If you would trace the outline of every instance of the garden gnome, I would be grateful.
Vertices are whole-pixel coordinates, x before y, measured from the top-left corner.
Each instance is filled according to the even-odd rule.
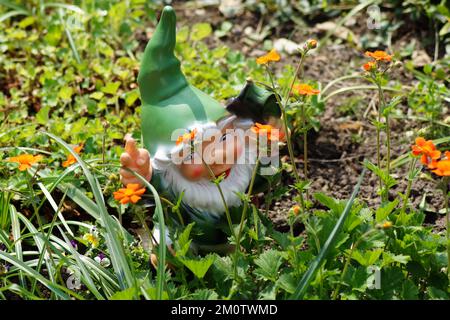
[[[241,93],[225,107],[205,93],[188,83],[180,68],[180,62],[174,55],[176,40],[176,16],[172,7],[166,6],[163,11],[157,27],[146,48],[142,60],[138,80],[142,103],[141,113],[142,119],[141,129],[144,148],[137,148],[135,139],[126,138],[125,152],[121,156],[121,177],[123,184],[141,183],[128,169],[134,170],[151,182],[162,196],[169,198],[175,203],[181,198],[181,215],[169,214],[171,230],[166,233],[166,240],[169,246],[172,242],[170,236],[175,228],[195,222],[191,232],[193,246],[202,251],[214,251],[219,252],[227,247],[227,236],[231,232],[225,216],[225,201],[234,224],[240,221],[242,209],[241,194],[245,193],[249,185],[255,164],[256,152],[244,147],[245,143],[241,137],[229,133],[237,129],[247,130],[253,126],[255,122],[272,124],[279,127],[280,110],[273,93],[248,81]],[[201,150],[209,149],[209,153],[201,155],[193,148],[194,144]],[[155,221],[154,238],[159,239],[158,221]],[[217,177],[221,177],[220,190],[217,186]],[[204,138],[198,142],[198,137]]]

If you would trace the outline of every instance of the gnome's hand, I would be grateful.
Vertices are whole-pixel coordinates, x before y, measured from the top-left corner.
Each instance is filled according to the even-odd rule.
[[[130,183],[142,185],[141,181],[135,176],[130,172],[125,169],[129,169],[134,171],[144,177],[148,181],[150,181],[152,174],[152,170],[150,162],[150,154],[146,149],[142,148],[137,148],[135,140],[131,136],[127,135],[125,138],[125,152],[121,154],[120,160],[122,167],[120,170],[121,180],[124,185],[130,184]]]

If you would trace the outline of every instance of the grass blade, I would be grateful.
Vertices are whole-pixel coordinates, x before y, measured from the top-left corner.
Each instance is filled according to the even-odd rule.
[[[102,190],[97,179],[91,173],[86,164],[81,158],[68,144],[58,137],[48,132],[42,132],[54,140],[72,154],[80,165],[87,180],[92,190],[95,200],[101,224],[106,229],[105,238],[108,249],[111,256],[111,260],[122,290],[133,287],[135,288],[136,280],[131,269],[131,265],[126,257],[121,238],[119,240],[116,223],[109,215],[104,201]]]
[[[66,220],[65,219],[62,214],[53,198],[50,193],[47,189],[43,184],[39,182],[38,185],[41,189],[52,207],[55,212],[68,233],[72,236],[74,236],[73,233],[67,224]]]
[[[163,295],[163,290],[165,279],[165,269],[166,265],[165,261],[166,257],[166,253],[165,228],[164,216],[160,199],[157,191],[145,178],[133,171],[128,169],[132,173],[141,180],[141,181],[153,194],[156,206],[156,214],[158,219],[160,231],[160,236],[158,248],[158,256],[159,254],[157,273],[157,299],[161,300]]]
[[[15,254],[16,256],[19,260],[23,260],[22,244],[20,226],[19,220],[17,214],[17,212],[15,208],[11,203],[10,205],[11,225],[12,229],[12,233],[14,241]],[[26,288],[25,277],[24,279],[23,271],[19,271],[19,277],[22,288]]]

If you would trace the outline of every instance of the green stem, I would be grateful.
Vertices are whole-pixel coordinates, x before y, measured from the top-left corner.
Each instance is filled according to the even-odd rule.
[[[257,172],[259,165],[259,158],[257,158],[255,166],[253,170],[253,171],[250,183],[247,193],[247,198],[244,204],[239,229],[237,236],[237,249],[236,251],[240,250],[240,241],[244,223],[246,216],[247,211],[249,202],[251,197],[255,180]]]
[[[304,163],[304,179],[308,181],[308,154],[307,135],[306,120],[305,105],[306,104],[302,103],[301,108],[302,125],[303,131],[303,143]],[[306,199],[308,202],[309,196],[309,192],[307,188],[306,193]]]
[[[447,247],[447,256],[448,260],[447,269],[447,273],[449,281],[449,288],[450,286],[450,215],[449,204],[449,200],[448,191],[449,193],[448,186],[450,181],[449,177],[445,177],[444,180],[444,190],[443,188],[444,194],[444,205],[446,216],[446,227]]]
[[[376,128],[376,136],[377,146],[376,150],[377,154],[377,165],[381,170],[381,164],[380,145],[380,129],[378,126],[380,123],[380,116],[378,116],[378,124]],[[378,178],[379,182],[380,192],[382,192],[382,190],[383,186],[381,177]],[[384,200],[383,197],[383,192],[382,195],[382,201]]]
[[[403,206],[401,212],[402,216],[406,211],[411,191],[413,180],[413,171],[415,167],[417,160],[417,158],[415,157],[411,159],[410,164],[409,170],[408,181],[407,189],[405,195]]]
[[[291,140],[291,136],[289,130],[286,112],[285,110],[286,108],[288,99],[292,91],[293,86],[297,77],[297,74],[301,68],[304,60],[304,55],[302,55],[300,61],[298,65],[292,82],[288,93],[285,99],[285,104],[284,106],[278,94],[276,94],[276,89],[274,80],[271,72],[268,66],[266,68],[270,78],[277,102],[281,109],[283,122],[283,126],[286,136],[287,143],[289,155],[292,167],[296,182],[300,184],[301,180],[297,171],[293,149]],[[300,198],[301,206],[304,213],[306,209],[305,203],[302,192],[300,192]]]
[[[259,164],[259,158],[257,158],[256,161],[255,167],[254,167],[249,187],[247,192],[247,196],[245,200],[240,222],[239,229],[236,239],[235,259],[234,267],[233,269],[234,279],[237,279],[237,269],[238,255],[240,251],[240,244],[241,236],[248,206],[253,189],[253,187],[257,172]]]
[[[373,81],[374,82],[375,82],[378,89],[379,95],[379,102],[377,120],[376,128],[376,132],[377,138],[376,137],[377,145],[377,165],[380,169],[381,171],[381,150],[380,152],[381,146],[381,132],[380,128],[381,124],[382,114],[383,109],[382,105],[381,96],[381,91],[379,83],[373,74],[371,77]],[[383,183],[381,177],[379,177],[379,183],[381,195],[381,199],[383,203],[385,199],[385,198],[383,190]]]
[[[231,217],[228,206],[225,200],[222,189],[219,183],[215,183],[219,191],[219,193],[221,197],[222,203],[223,201],[226,217],[229,225],[230,231],[234,238],[236,239],[236,234],[235,236],[234,230],[232,224]],[[216,179],[216,177],[213,172],[209,165],[204,161],[203,157],[201,157],[203,163],[207,169],[211,178],[212,179]]]
[[[387,111],[385,116],[386,124],[386,135],[387,139],[386,143],[387,147],[387,152],[386,171],[389,176],[390,170],[390,154],[391,136],[389,118],[389,111]],[[378,81],[377,83],[379,94],[379,98],[381,107],[380,111],[381,113],[385,110],[386,106],[386,102],[383,90],[380,83]]]

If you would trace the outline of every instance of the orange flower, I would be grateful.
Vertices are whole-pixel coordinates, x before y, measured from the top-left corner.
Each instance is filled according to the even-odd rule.
[[[435,167],[436,161],[441,155],[441,153],[438,149],[437,151],[435,146],[431,140],[425,140],[422,136],[415,139],[416,144],[412,146],[412,153],[415,157],[421,155],[421,163],[427,166],[432,169],[436,168]]]
[[[122,204],[126,204],[130,202],[130,201],[133,203],[137,203],[141,198],[140,196],[145,193],[145,188],[143,188],[139,189],[140,185],[138,184],[129,184],[125,187],[127,188],[122,188],[112,194],[114,194],[114,199],[116,200],[120,200],[121,205]]]
[[[369,72],[375,69],[376,69],[377,65],[375,61],[370,61],[368,62],[363,65],[363,69]]]
[[[306,84],[295,84],[293,87],[294,90],[297,94],[302,95],[316,95],[321,92],[319,91],[321,90],[313,89],[310,85]]]
[[[31,165],[41,160],[42,156],[40,155],[34,156],[30,154],[24,154],[16,157],[12,157],[7,160],[9,162],[13,162],[18,163],[20,164],[18,169],[21,171],[24,171],[32,167],[31,166]]]
[[[64,167],[68,167],[73,164],[77,162],[76,158],[71,154],[69,154],[67,160],[62,163],[63,168]],[[82,143],[81,145],[74,147],[73,150],[78,154],[80,153],[83,147]]]
[[[446,159],[439,161],[438,160],[435,164],[435,170],[432,170],[432,172],[440,176],[446,176],[446,177],[450,176],[450,151],[446,151],[448,152],[445,152]]]
[[[274,141],[279,140],[279,132],[271,131],[274,130],[279,130],[269,125],[264,125],[256,122],[255,124],[256,125],[252,127],[251,130],[258,135],[266,135],[268,140],[272,140]]]
[[[195,137],[197,132],[197,129],[194,129],[188,133],[186,133],[178,137],[176,141],[176,145],[180,145],[179,144],[192,141]]]
[[[301,210],[300,206],[296,205],[292,207],[292,211],[295,216],[298,216]]]
[[[392,60],[392,56],[387,54],[385,51],[378,50],[374,52],[367,51],[366,50],[365,55],[374,59],[377,61],[389,62]]]
[[[281,58],[277,51],[274,49],[273,49],[265,55],[260,57],[256,59],[257,64],[267,64],[270,62],[275,62],[280,60]]]

